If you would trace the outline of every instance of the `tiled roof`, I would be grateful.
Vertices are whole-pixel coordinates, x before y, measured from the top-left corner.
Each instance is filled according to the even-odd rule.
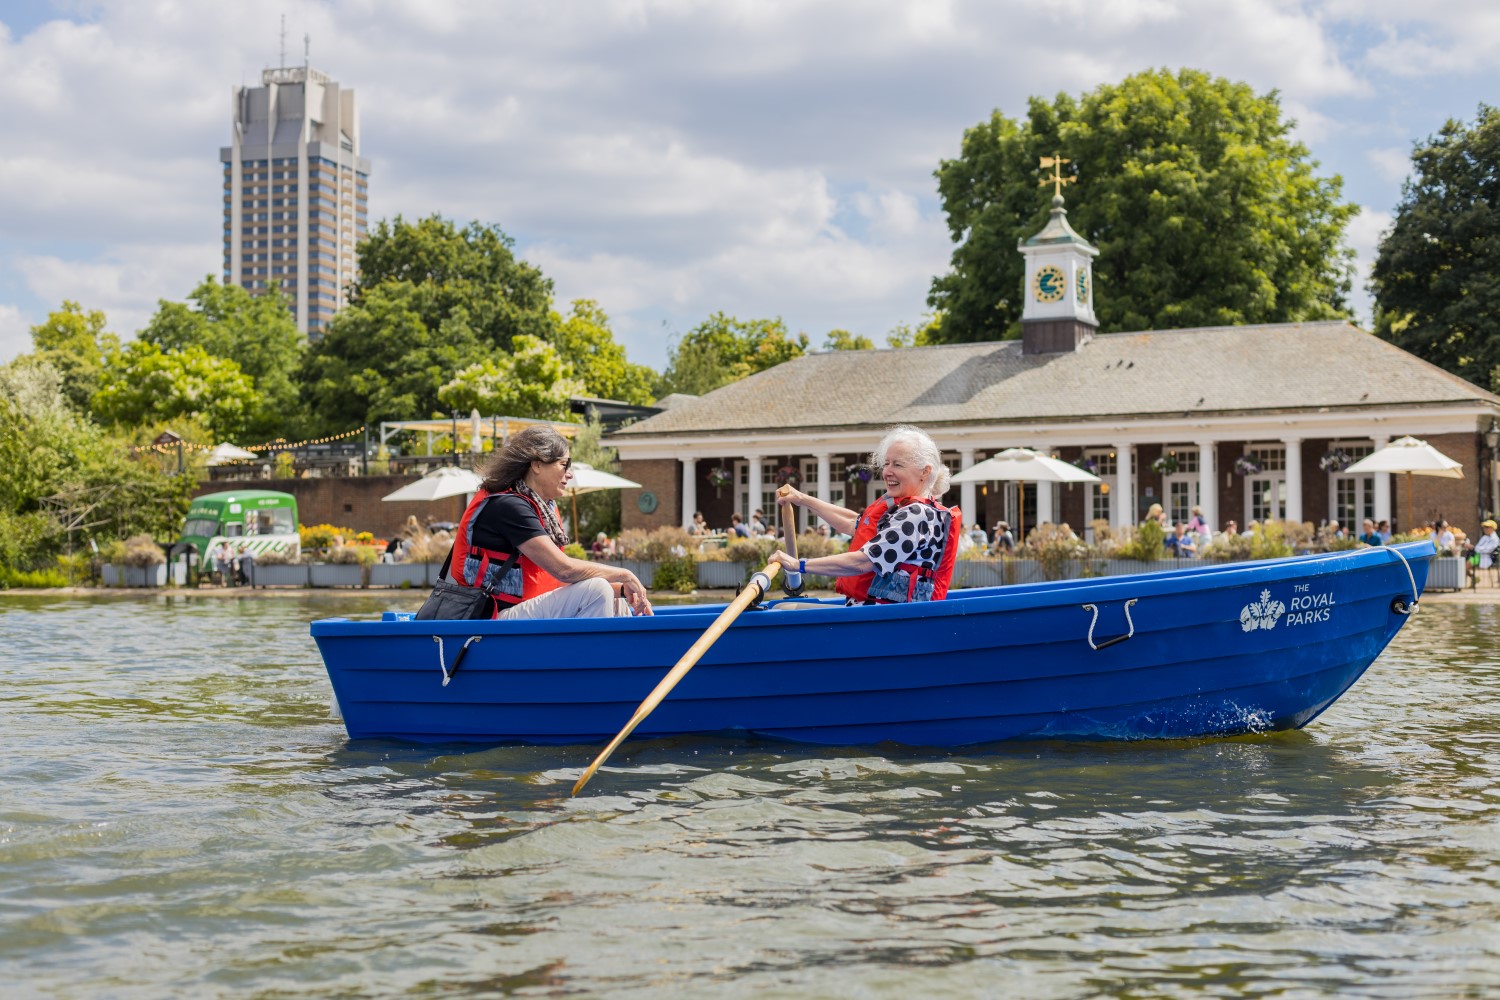
[[[1099,335],[1075,353],[1024,356],[1020,340],[890,350],[825,352],[801,357],[678,405],[620,431],[619,436],[819,428],[1043,420],[1377,407],[1459,402],[1500,404],[1500,398],[1343,321],[1187,329]]]

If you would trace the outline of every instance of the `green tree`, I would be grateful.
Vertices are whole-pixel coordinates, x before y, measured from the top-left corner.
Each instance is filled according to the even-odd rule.
[[[781,319],[740,320],[718,311],[678,340],[669,351],[668,366],[661,379],[658,396],[678,392],[701,395],[804,354],[811,343],[805,334],[790,335]]]
[[[629,362],[624,347],[615,340],[608,317],[594,300],[578,299],[572,302],[570,315],[563,317],[554,313],[552,341],[563,360],[569,363],[584,386],[584,394],[636,404],[649,404],[653,399],[652,387],[658,375],[649,367]]]
[[[514,258],[511,240],[497,227],[473,223],[461,230],[437,216],[409,224],[399,217],[392,223],[380,222],[359,249],[361,277],[351,289],[350,305],[336,315],[325,335],[308,349],[299,377],[317,431],[330,432],[384,420],[426,419],[444,411],[437,393],[459,370],[509,351],[514,340],[523,335],[551,342],[556,314],[551,309],[551,284],[536,267]]]
[[[1392,225],[1380,243],[1370,285],[1376,299],[1375,334],[1474,383],[1500,388],[1500,109],[1481,104],[1473,125],[1449,120],[1435,136],[1415,145],[1412,156],[1414,174],[1407,180]]]
[[[238,436],[260,404],[252,381],[232,360],[211,355],[196,345],[169,354],[153,343],[137,340],[111,355],[101,374],[99,387],[92,400],[92,410],[102,421],[125,427],[186,416],[202,420],[219,440],[231,440]]]
[[[872,339],[861,335],[856,335],[847,330],[835,329],[828,332],[822,346],[824,350],[872,350],[876,347]]]
[[[429,292],[416,301],[423,323],[436,332],[450,317],[462,312],[466,324],[487,348],[509,350],[512,338],[524,334],[550,340],[553,320],[551,309],[552,284],[537,267],[514,257],[512,239],[497,226],[472,222],[462,229],[436,215],[409,224],[400,215],[392,222],[380,221],[358,249],[359,278],[350,288],[350,305],[360,305],[373,288],[404,281]]]
[[[0,368],[0,465],[7,473],[0,477],[0,565],[22,570],[40,569],[67,544],[68,536],[46,500],[72,496],[78,509],[86,508],[84,534],[107,540],[145,532],[165,541],[179,528],[196,480],[190,476],[168,476],[165,463],[157,462],[148,453],[132,452],[129,441],[107,434],[72,407],[65,394],[63,374],[50,364],[29,357]]]
[[[919,324],[899,323],[888,332],[886,338],[888,346],[894,349],[923,346],[942,342],[939,331],[941,324],[941,314],[929,314]]]
[[[1051,193],[1039,186],[1038,158],[1062,152],[1081,183],[1070,210],[1070,224],[1101,251],[1095,263],[1096,312],[1105,330],[1138,330],[1320,319],[1345,315],[1352,261],[1343,231],[1357,209],[1341,201],[1342,179],[1319,177],[1304,145],[1292,140],[1276,92],[1258,96],[1246,85],[1186,69],[1145,71],[1079,97],[1031,98],[1026,119],[1020,123],[998,112],[965,132],[959,158],[942,162],[935,173],[955,247],[951,272],[934,279],[928,302],[944,314],[936,334],[942,342],[964,342],[1018,335],[1024,265],[1016,244],[1039,230],[1047,218]]]
[[[578,516],[577,540],[587,548],[600,531],[614,537],[620,531],[622,490],[606,489],[583,494],[576,497]],[[603,428],[600,419],[589,418],[571,443],[570,456],[575,462],[585,463],[598,470],[619,474],[620,470],[617,450],[603,444]],[[571,518],[571,503],[566,509]]]
[[[568,398],[583,393],[584,384],[573,377],[571,367],[561,359],[554,345],[535,337],[520,335],[513,340],[513,353],[485,359],[464,368],[438,390],[438,399],[450,410],[465,414],[477,410],[482,414],[559,419],[568,418]]]
[[[61,309],[49,313],[47,320],[31,328],[35,358],[54,367],[60,374],[62,392],[71,405],[81,413],[87,413],[106,355],[119,347],[119,337],[106,331],[106,315],[100,310],[84,310],[76,301],[64,300]]]
[[[307,342],[297,328],[290,300],[275,285],[263,295],[254,295],[239,286],[224,286],[209,275],[189,294],[190,305],[163,300],[138,339],[155,345],[170,354],[198,346],[209,355],[234,361],[242,372],[252,378],[261,403],[245,420],[244,433],[260,438],[294,434],[302,411],[301,392],[295,380]]]

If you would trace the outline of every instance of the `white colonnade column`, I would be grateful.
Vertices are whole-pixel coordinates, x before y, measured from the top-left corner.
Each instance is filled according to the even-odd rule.
[[[825,502],[831,502],[831,455],[827,452],[821,452],[814,455],[817,463],[817,498]],[[813,526],[813,518],[809,517],[809,527]]]
[[[686,457],[681,460],[682,468],[681,495],[681,520],[683,528],[688,528],[692,523],[694,513],[697,507],[697,499],[696,458]]]
[[[745,513],[747,527],[751,515],[761,504],[761,497],[763,490],[762,476],[763,472],[761,455],[747,455],[745,459],[747,466],[748,490],[747,505]],[[768,530],[774,530],[774,512],[768,511],[762,511],[765,525]]]
[[[1037,525],[1048,523],[1055,523],[1056,520],[1054,502],[1053,502],[1057,487],[1056,483],[1039,481],[1034,484],[1037,498],[1036,519]],[[1050,449],[1036,448],[1037,452],[1044,455],[1050,455]]]
[[[1211,533],[1222,529],[1219,519],[1218,490],[1215,465],[1216,443],[1212,441],[1198,441],[1197,445],[1199,452],[1199,502],[1203,510],[1203,515]]]
[[[1292,522],[1301,522],[1303,509],[1302,446],[1301,438],[1284,438],[1286,498],[1285,520]]]
[[[1132,445],[1128,444],[1115,444],[1116,458],[1117,484],[1111,506],[1113,526],[1118,529],[1136,525],[1134,482]]]
[[[964,524],[970,528],[977,523],[976,483],[967,481],[960,484],[960,504]],[[974,464],[974,448],[960,449],[960,470],[966,470]]]
[[[1373,477],[1374,499],[1374,517],[1377,523],[1382,520],[1391,521],[1392,517],[1391,506],[1391,479],[1389,473],[1375,473]],[[1377,451],[1389,444],[1389,435],[1373,436],[1373,446]],[[1401,531],[1410,530],[1410,526],[1402,525]],[[1396,530],[1393,524],[1392,531]]]

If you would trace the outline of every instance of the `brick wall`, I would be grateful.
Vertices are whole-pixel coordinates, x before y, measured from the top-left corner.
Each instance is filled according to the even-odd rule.
[[[293,494],[297,499],[299,520],[303,525],[330,524],[358,531],[368,531],[380,538],[388,538],[402,527],[409,516],[415,516],[421,524],[430,521],[457,521],[463,511],[465,496],[459,496],[431,502],[383,502],[382,497],[415,480],[410,476],[370,476],[272,480],[224,480],[200,482],[194,495],[241,490],[271,490]]]
[[[1427,443],[1449,457],[1462,464],[1466,478],[1460,480],[1418,475],[1411,476],[1411,507],[1416,527],[1442,518],[1461,528],[1471,537],[1478,536],[1481,479],[1480,442],[1476,432],[1426,436]],[[1415,526],[1408,523],[1408,476],[1394,472],[1391,477],[1395,498],[1392,505],[1393,531],[1404,532]]]
[[[624,491],[621,502],[622,529],[638,528],[648,530],[666,526],[681,526],[680,490],[681,480],[680,464],[676,459],[622,460],[620,476],[641,483],[641,489]],[[658,504],[650,515],[642,512],[638,501],[645,492],[653,493]],[[698,487],[700,496],[705,489],[711,494],[711,488],[701,481]]]

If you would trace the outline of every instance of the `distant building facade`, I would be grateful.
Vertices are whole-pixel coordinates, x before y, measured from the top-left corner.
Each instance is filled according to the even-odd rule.
[[[369,161],[360,154],[360,128],[355,93],[310,66],[265,69],[260,86],[234,88],[232,144],[219,150],[223,168],[223,277],[225,285],[238,285],[258,294],[275,281],[293,300],[298,328],[313,338],[320,336],[337,310],[346,302],[346,287],[357,278],[355,248],[366,234]]]
[[[1081,533],[1100,520],[1115,528],[1137,524],[1151,504],[1160,502],[1174,521],[1186,521],[1196,505],[1213,526],[1269,519],[1359,524],[1364,517],[1391,521],[1400,532],[1442,516],[1476,535],[1480,518],[1496,511],[1500,398],[1342,321],[1098,334],[1092,299],[1092,247],[1071,230],[1059,196],[1047,227],[1017,248],[1027,260],[1021,340],[891,350],[837,351],[804,356],[672,407],[610,435],[625,476],[644,485],[622,497],[623,528],[686,524],[698,509],[715,528],[758,507],[771,514],[776,483],[794,478],[805,492],[856,510],[875,500],[884,484],[858,467],[887,428],[905,422],[928,430],[955,472],[1008,447],[1031,447],[1088,468],[1103,480],[1095,485],[967,483],[949,493],[970,524],[1066,522]],[[1418,525],[1405,525],[1407,476],[1349,474],[1347,464],[1406,434],[1424,439],[1464,465],[1465,479],[1413,478],[1411,506]]]

